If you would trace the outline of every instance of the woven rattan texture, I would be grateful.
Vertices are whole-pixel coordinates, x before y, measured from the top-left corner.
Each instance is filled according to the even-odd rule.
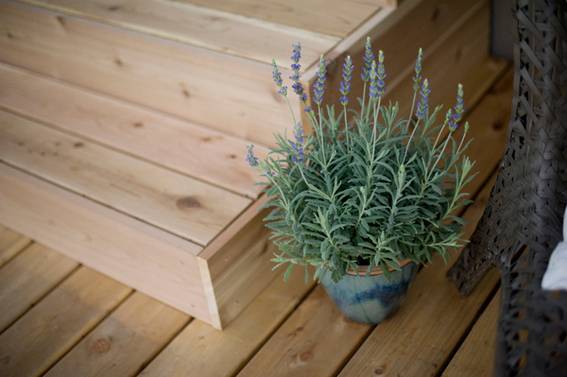
[[[461,293],[468,295],[488,269],[495,265],[499,267],[501,274],[502,304],[499,323],[495,372],[496,376],[567,376],[567,292],[542,292],[541,281],[551,253],[562,237],[563,212],[567,201],[567,37],[566,17],[567,1],[517,0],[514,8],[518,32],[518,39],[515,46],[515,92],[508,144],[487,208],[471,241],[449,273],[449,278],[456,283]]]

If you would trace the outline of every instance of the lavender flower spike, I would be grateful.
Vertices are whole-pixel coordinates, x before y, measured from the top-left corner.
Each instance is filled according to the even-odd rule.
[[[247,151],[245,159],[248,164],[252,167],[256,167],[259,165],[259,161],[257,157],[254,154],[254,150],[253,152],[254,145],[251,144],[247,146]]]
[[[371,41],[370,37],[367,37],[365,45],[365,50],[363,58],[363,64],[361,72],[361,77],[363,82],[368,82],[370,79],[372,63],[375,60],[375,56],[372,50]]]
[[[372,99],[377,99],[379,96],[380,90],[378,84],[378,76],[377,65],[375,61],[372,61],[370,72],[370,84],[369,97]]]
[[[272,60],[272,68],[273,66],[272,73],[273,79],[275,83],[278,88],[278,93],[283,96],[287,96],[287,86],[283,84],[283,80],[281,75],[281,71],[279,69],[275,60],[276,59]]]
[[[341,95],[339,99],[340,103],[345,107],[349,101],[348,96],[351,89],[351,85],[352,75],[354,67],[350,56],[347,56],[343,64],[342,79],[340,83],[340,91]]]
[[[421,77],[423,58],[423,51],[421,47],[418,52],[418,54],[414,70],[415,73],[413,79],[413,86],[414,92],[416,92],[420,89],[421,83]]]
[[[301,123],[298,122],[294,128],[294,136],[295,142],[290,141],[293,151],[291,158],[292,162],[297,163],[303,163],[305,158],[304,150],[304,146],[305,138],[304,131]]]
[[[429,113],[429,102],[428,104],[429,95],[431,91],[429,87],[428,79],[424,79],[421,87],[420,94],[420,99],[416,113],[417,119],[426,120]]]
[[[319,106],[322,102],[325,89],[326,73],[326,62],[322,55],[319,61],[319,68],[317,74],[317,78],[313,86],[313,101]]]
[[[459,124],[457,124],[461,121],[464,111],[464,92],[462,84],[458,84],[456,103],[454,107],[454,112],[452,118],[449,123],[449,126],[452,131],[454,131],[458,128]]]
[[[385,81],[386,75],[384,61],[384,55],[382,50],[380,50],[379,53],[378,57],[377,72],[377,84],[378,96],[381,97],[384,95],[385,91]]]
[[[299,42],[297,42],[292,45],[292,52],[291,59],[293,63],[291,65],[292,73],[290,77],[292,81],[292,88],[299,97],[301,101],[305,103],[307,99],[303,85],[300,81],[300,74],[301,64],[299,63],[301,58],[301,46]]]

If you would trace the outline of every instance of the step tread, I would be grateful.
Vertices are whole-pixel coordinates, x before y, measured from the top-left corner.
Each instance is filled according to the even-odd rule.
[[[237,138],[172,117],[74,87],[51,79],[38,76],[0,63],[0,107],[82,136],[89,139],[142,158],[203,181],[251,198],[257,198],[262,188],[254,184],[259,178],[243,159],[247,142]],[[267,150],[258,146],[255,151],[260,155],[264,155]]]
[[[250,204],[250,200],[224,190],[121,153],[77,137],[7,112],[0,111],[0,160],[122,212],[184,238],[205,246]]]
[[[392,6],[396,2],[388,0],[254,0],[167,0],[187,4],[196,4],[230,13],[263,20],[323,34],[343,38],[347,36],[358,26],[374,13],[385,7]]]
[[[272,79],[272,67],[268,64],[124,29],[17,2],[0,2],[0,61],[69,83],[165,113],[244,139],[267,145],[273,144],[273,133],[293,126],[286,101],[278,93]],[[290,103],[297,113],[299,102],[296,96],[289,96]],[[289,76],[289,71],[283,70],[282,75]]]
[[[300,41],[304,47],[303,56],[308,65],[314,62],[341,39],[347,36],[370,16],[389,6],[386,0],[334,0],[323,3],[319,1],[247,0],[243,1],[173,0],[95,0],[84,1],[64,0],[20,0],[26,3],[71,15],[78,16],[161,37],[268,63],[274,58],[281,64],[287,66],[291,63],[289,56],[289,46],[295,41]],[[324,5],[325,12],[320,11]]]

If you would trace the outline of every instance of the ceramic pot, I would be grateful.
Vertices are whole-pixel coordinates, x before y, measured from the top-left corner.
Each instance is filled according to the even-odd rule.
[[[408,288],[417,273],[417,265],[408,259],[400,262],[401,269],[391,271],[388,280],[380,268],[376,268],[368,272],[368,267],[360,267],[358,271],[349,271],[342,279],[335,283],[331,278],[331,273],[327,272],[322,275],[321,282],[328,294],[346,317],[357,322],[369,324],[378,324],[397,310],[404,299]]]

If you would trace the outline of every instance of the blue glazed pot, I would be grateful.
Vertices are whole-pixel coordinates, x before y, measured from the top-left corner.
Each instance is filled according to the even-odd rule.
[[[381,269],[372,270],[369,274],[366,268],[362,268],[357,272],[348,272],[337,284],[332,280],[329,272],[324,273],[321,278],[321,282],[328,294],[346,317],[357,322],[369,324],[378,324],[398,309],[406,294],[408,287],[416,275],[417,265],[409,260],[400,262],[401,267],[400,271],[391,271],[389,279],[386,279]]]

